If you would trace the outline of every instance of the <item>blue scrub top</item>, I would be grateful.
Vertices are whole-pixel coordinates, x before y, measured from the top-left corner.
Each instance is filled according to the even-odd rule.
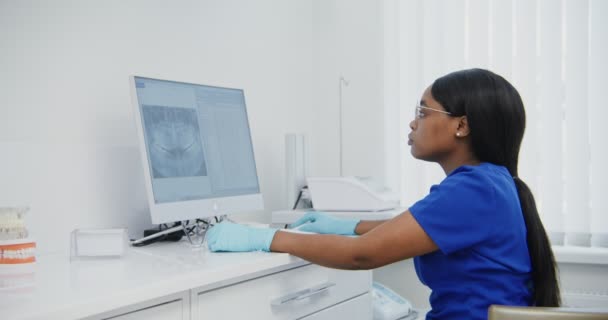
[[[526,229],[515,184],[506,167],[486,163],[475,166],[462,166],[453,171],[438,185],[434,185],[427,196],[413,205],[409,210],[420,225],[440,249],[414,259],[417,274],[422,283],[431,288],[430,302],[432,309],[427,315],[427,319],[487,319],[488,307],[492,304],[515,305],[531,305],[531,265],[526,240]]]

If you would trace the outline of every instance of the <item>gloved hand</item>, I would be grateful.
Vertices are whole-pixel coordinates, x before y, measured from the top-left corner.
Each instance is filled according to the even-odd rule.
[[[298,230],[317,233],[326,234],[349,235],[355,235],[355,229],[360,220],[358,219],[350,219],[336,218],[321,212],[311,211],[313,212],[308,212],[301,218],[289,226],[291,229],[299,227]]]
[[[206,239],[209,250],[214,252],[219,251],[246,252],[247,251],[270,251],[270,246],[277,229],[251,227],[225,221],[212,227],[207,232]]]

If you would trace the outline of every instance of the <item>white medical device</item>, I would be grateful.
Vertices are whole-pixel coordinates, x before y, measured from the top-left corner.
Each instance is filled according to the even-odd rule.
[[[354,177],[307,177],[308,188],[311,196],[314,209],[320,211],[381,211],[394,209],[399,206],[399,197],[388,189],[375,185],[373,180],[368,178]]]
[[[374,282],[372,288],[373,312],[373,319],[378,320],[417,319],[417,312],[412,309],[410,302],[406,300],[387,287],[377,282]]]

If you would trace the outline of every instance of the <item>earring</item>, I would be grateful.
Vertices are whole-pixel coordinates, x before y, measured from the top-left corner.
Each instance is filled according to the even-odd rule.
[[[460,132],[457,132],[456,135],[457,136],[459,137],[460,136]]]

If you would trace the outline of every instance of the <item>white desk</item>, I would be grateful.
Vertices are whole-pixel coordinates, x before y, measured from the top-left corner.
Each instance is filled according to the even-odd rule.
[[[129,319],[292,319],[305,317],[310,320],[339,318],[360,319],[371,319],[371,271],[343,271],[319,267],[287,254],[255,252],[245,253],[212,253],[205,250],[194,250],[185,242],[155,244],[141,248],[129,248],[126,255],[120,259],[82,260],[70,262],[69,257],[58,255],[39,256],[35,268],[35,286],[18,289],[0,289],[0,313],[3,319],[102,319],[106,318]],[[278,305],[275,300],[298,292],[298,298]],[[311,287],[325,284],[330,287],[317,291],[301,292]]]

